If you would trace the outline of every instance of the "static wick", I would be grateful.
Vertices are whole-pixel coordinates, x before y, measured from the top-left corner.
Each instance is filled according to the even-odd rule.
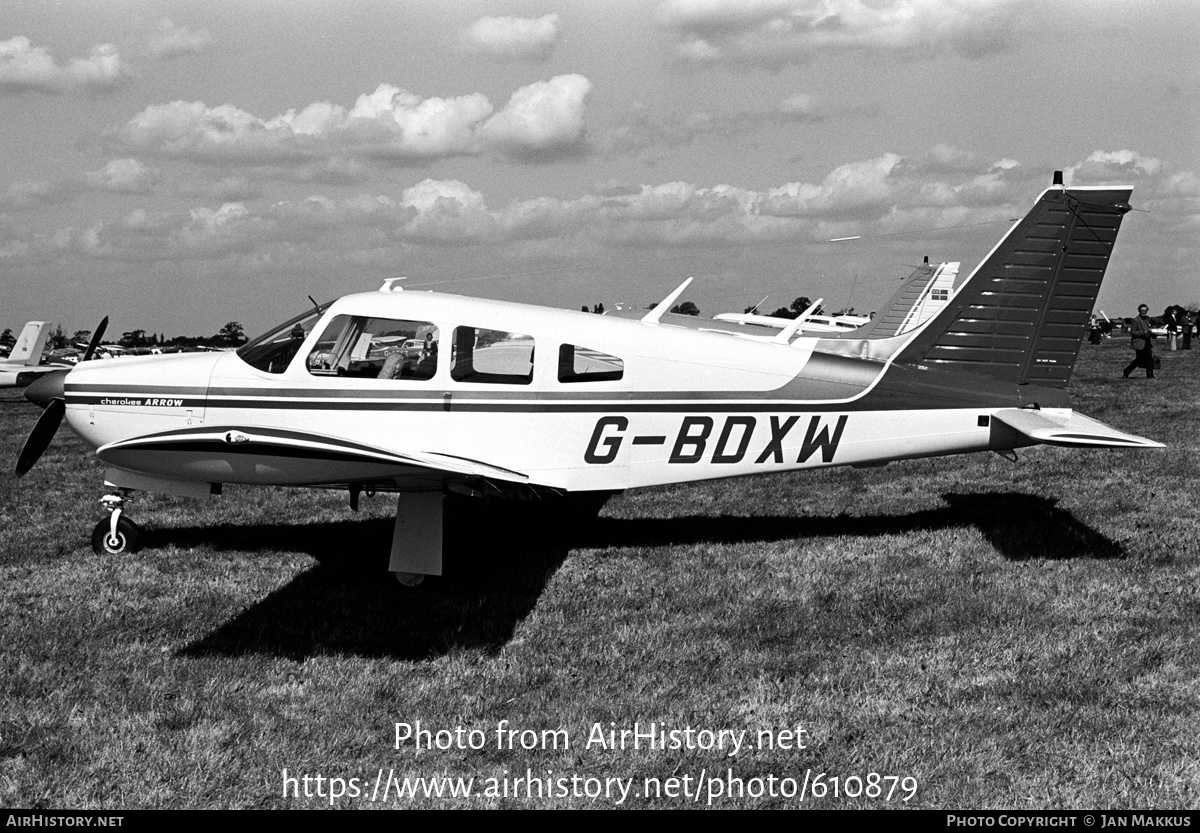
[[[838,242],[859,239],[861,239],[861,235],[856,236],[832,238],[829,242]]]

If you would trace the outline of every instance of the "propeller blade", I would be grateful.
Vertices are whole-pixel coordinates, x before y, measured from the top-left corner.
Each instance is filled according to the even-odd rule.
[[[97,329],[93,335],[87,348],[81,359],[81,362],[91,359],[101,341],[109,320],[106,315],[100,323]]]
[[[46,407],[30,434],[21,452],[16,465],[16,473],[19,478],[27,473],[36,463],[46,449],[53,438],[65,414],[65,401],[61,399],[53,399]]]

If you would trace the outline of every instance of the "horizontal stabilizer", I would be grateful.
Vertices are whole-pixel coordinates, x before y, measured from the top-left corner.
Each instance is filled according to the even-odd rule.
[[[1055,446],[1109,448],[1165,448],[1163,444],[1138,436],[1125,433],[1095,420],[1077,413],[1062,417],[1041,411],[1026,409],[1004,409],[993,413],[992,418],[1034,441]]]

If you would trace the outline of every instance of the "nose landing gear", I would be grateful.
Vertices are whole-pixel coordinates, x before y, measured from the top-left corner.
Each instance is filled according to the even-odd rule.
[[[123,497],[110,494],[99,500],[111,514],[108,519],[100,521],[95,527],[92,534],[92,547],[95,553],[124,554],[132,554],[140,550],[142,542],[142,529],[122,513]]]

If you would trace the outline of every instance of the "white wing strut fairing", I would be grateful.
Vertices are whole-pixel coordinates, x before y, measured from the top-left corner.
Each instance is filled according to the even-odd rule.
[[[399,493],[390,570],[412,578],[442,572],[442,495],[545,499],[597,510],[607,495],[631,488],[842,465],[870,467],[897,460],[1045,445],[1084,448],[1158,448],[1162,445],[1073,413],[1067,387],[1130,195],[1128,187],[1064,188],[1059,178],[958,287],[951,286],[956,264],[917,270],[876,320],[852,332],[806,333],[807,322],[769,328],[670,314],[686,282],[648,313],[627,318],[402,289],[390,280],[381,291],[347,296],[291,319],[232,353],[129,358],[120,362],[87,362],[36,381],[25,396],[45,409],[17,462],[18,475],[31,470],[63,418],[107,465],[106,480],[118,490],[142,489],[188,495],[219,493],[226,483],[348,489],[352,509],[364,490]],[[115,552],[136,551],[138,528],[122,514],[120,496],[109,496],[112,513],[93,533],[93,546]]]

